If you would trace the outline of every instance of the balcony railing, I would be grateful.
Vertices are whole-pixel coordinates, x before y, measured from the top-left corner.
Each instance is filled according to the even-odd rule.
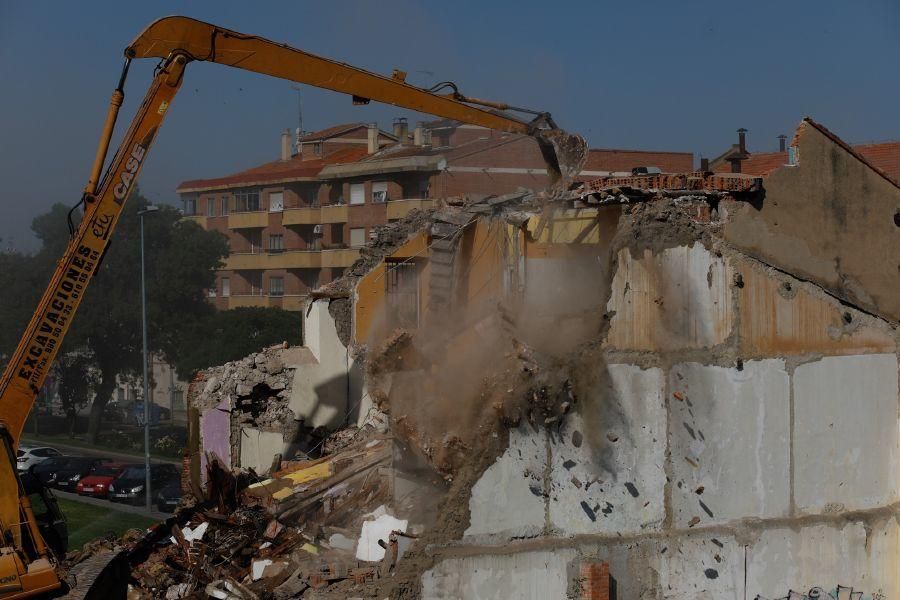
[[[282,214],[282,225],[297,225],[318,224],[322,223],[322,209],[318,207],[309,207],[305,208],[285,208]]]
[[[285,310],[294,311],[301,311],[308,296],[307,294],[301,294],[297,295],[266,296],[250,295],[233,295],[227,298],[227,305],[229,309],[245,307],[279,307]]]
[[[228,256],[225,260],[224,270],[252,270],[335,267],[342,268],[350,266],[359,256],[359,251],[355,249],[334,249],[330,250],[287,250],[277,253],[234,253]]]
[[[424,209],[431,208],[433,204],[433,200],[427,199],[405,199],[401,200],[387,201],[387,216],[388,220],[401,219],[414,209]]]
[[[228,215],[228,226],[231,229],[246,228],[262,228],[267,226],[269,221],[268,212],[264,211],[254,211],[252,212],[233,212]]]
[[[195,222],[203,228],[206,229],[207,225],[207,217],[203,215],[197,214],[192,215],[183,215],[182,219]]]

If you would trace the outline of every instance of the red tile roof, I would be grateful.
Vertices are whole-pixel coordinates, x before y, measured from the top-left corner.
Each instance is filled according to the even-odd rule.
[[[765,176],[773,171],[783,165],[788,164],[788,152],[757,153],[750,153],[748,158],[741,161],[741,172],[747,174],[761,176]],[[725,162],[713,167],[713,171],[719,173],[727,173],[731,172],[731,167],[730,163]]]
[[[862,162],[896,185],[900,186],[900,142],[890,142],[866,144],[861,144],[850,146],[825,127],[809,118],[805,118],[804,122],[812,126],[842,147]],[[741,161],[741,172],[750,175],[766,176],[783,165],[788,164],[788,152],[772,152],[768,153],[749,153],[749,157]],[[730,163],[722,163],[713,168],[714,172],[730,172]]]
[[[900,142],[883,142],[885,143],[865,144],[854,145],[854,149],[864,156],[868,161],[872,165],[879,169],[894,181],[900,183]]]
[[[347,132],[363,127],[367,127],[365,123],[357,122],[355,123],[340,124],[331,127],[316,131],[307,133],[300,137],[298,141],[303,142],[316,141],[335,137]]]
[[[322,159],[302,160],[299,155],[287,161],[278,160],[227,176],[211,179],[199,179],[182,182],[175,190],[179,193],[242,186],[246,186],[295,180],[314,179],[325,165],[355,162],[367,155],[367,149],[363,147],[357,148],[341,148]]]

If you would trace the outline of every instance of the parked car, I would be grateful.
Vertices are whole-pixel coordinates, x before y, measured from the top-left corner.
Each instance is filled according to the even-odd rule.
[[[51,486],[55,484],[57,472],[73,457],[63,455],[49,458],[31,467],[28,472],[32,473],[38,480],[46,486]]]
[[[172,480],[164,487],[160,491],[157,495],[157,507],[160,512],[174,512],[178,505],[182,497],[182,487],[180,477]]]
[[[28,471],[32,467],[44,461],[48,458],[62,456],[61,452],[51,447],[31,447],[21,446],[17,452],[17,471],[22,472]]]
[[[73,457],[57,470],[54,487],[63,491],[75,491],[77,484],[82,478],[87,476],[94,468],[109,461],[109,459],[94,457]]]
[[[97,466],[85,477],[78,481],[76,488],[76,492],[80,495],[90,496],[100,498],[107,498],[110,484],[128,467],[139,467],[142,465],[134,464],[112,463],[105,463]]]
[[[110,484],[108,492],[109,499],[114,502],[121,502],[140,505],[145,501],[145,486],[146,470],[144,465],[127,467],[121,475]],[[171,464],[156,464],[151,466],[151,489],[160,489],[179,476],[176,466]]]

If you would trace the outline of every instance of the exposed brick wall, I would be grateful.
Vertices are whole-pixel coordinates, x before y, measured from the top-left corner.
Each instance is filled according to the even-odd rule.
[[[614,599],[608,563],[602,562],[583,562],[579,568],[580,600],[610,600]]]

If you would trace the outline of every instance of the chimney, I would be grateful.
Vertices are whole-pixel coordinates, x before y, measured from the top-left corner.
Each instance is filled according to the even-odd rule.
[[[744,128],[739,128],[737,131],[739,138],[738,144],[739,148],[741,154],[747,154],[746,147],[746,134],[748,130]]]
[[[400,143],[406,143],[408,140],[408,126],[407,119],[403,117],[394,118],[393,127],[393,133]]]
[[[703,172],[709,172],[709,160],[710,159],[701,157],[700,160],[700,171]]]
[[[281,135],[281,160],[284,161],[290,160],[292,155],[292,146],[291,133],[289,129],[285,129]]]
[[[369,123],[367,132],[368,136],[367,138],[368,142],[368,154],[373,154],[378,151],[379,147],[378,143],[379,139],[379,132],[377,123]]]
[[[425,146],[425,141],[424,123],[420,121],[417,123],[413,133],[413,141],[414,145],[419,146]]]
[[[783,134],[782,134],[778,136],[779,144],[779,152],[785,152],[786,150],[786,142],[787,136]]]

